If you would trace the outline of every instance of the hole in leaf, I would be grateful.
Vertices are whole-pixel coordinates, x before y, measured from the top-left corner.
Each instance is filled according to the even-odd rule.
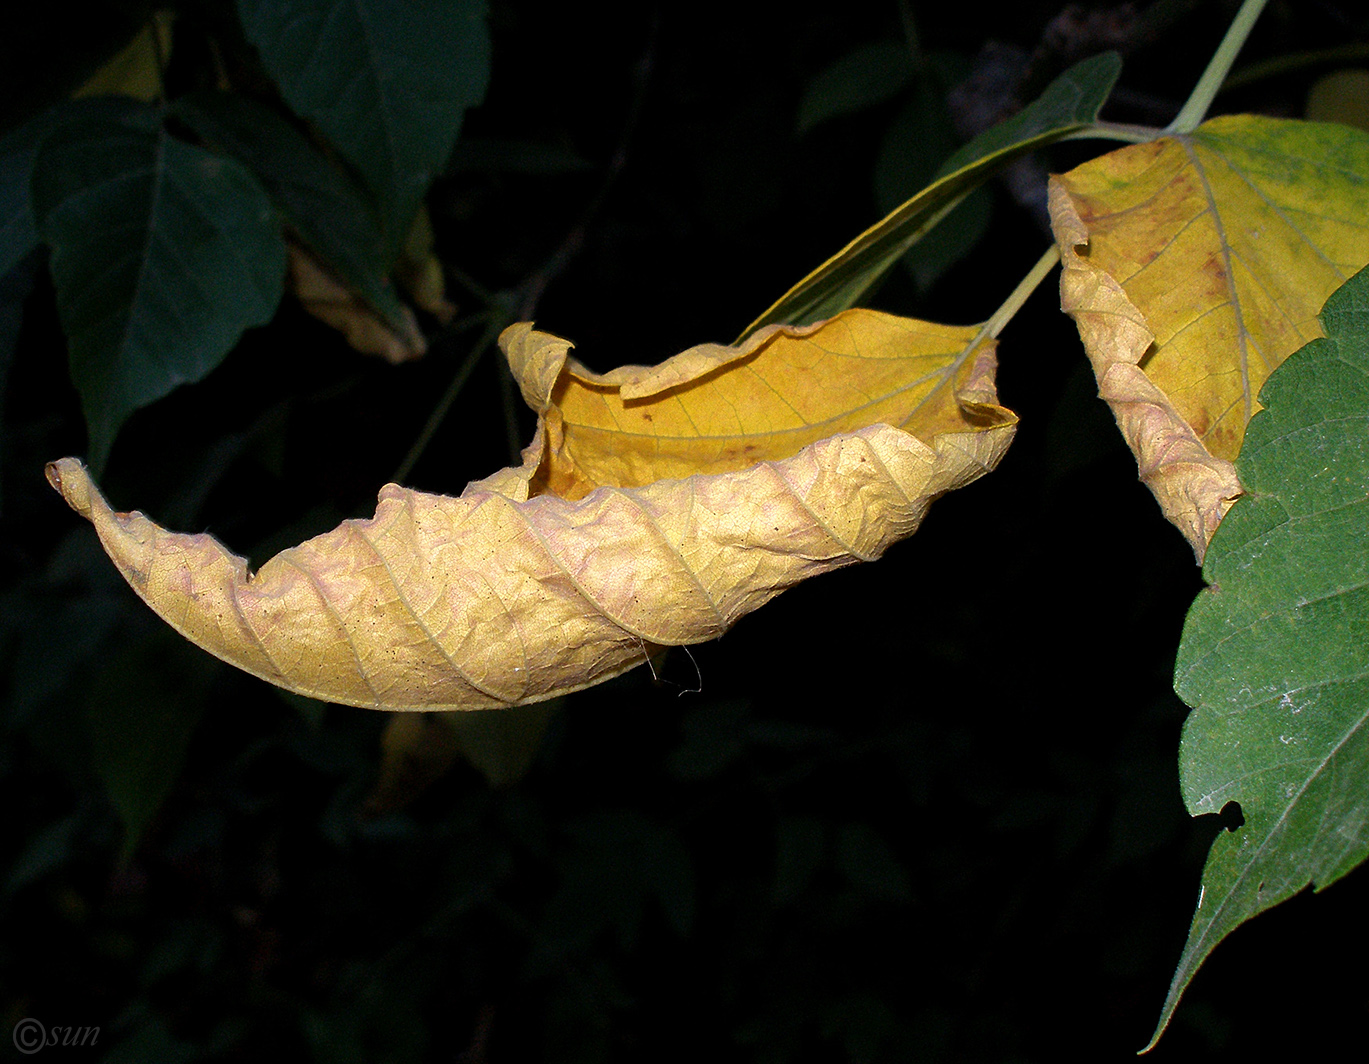
[[[1245,820],[1239,802],[1233,800],[1226,803],[1218,814],[1222,825],[1228,832],[1233,832],[1244,826]]]

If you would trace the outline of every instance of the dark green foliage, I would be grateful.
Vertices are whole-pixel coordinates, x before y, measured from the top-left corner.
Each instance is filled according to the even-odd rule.
[[[122,116],[70,119],[45,138],[33,169],[33,209],[50,257],[59,313],[68,339],[72,380],[80,392],[90,435],[89,463],[101,471],[119,428],[130,414],[183,384],[201,379],[227,355],[245,329],[269,321],[281,296],[286,253],[272,208],[257,182],[240,165],[167,135],[155,110],[130,106]]]
[[[388,251],[392,255],[400,248],[422,197],[450,153],[467,109],[482,102],[489,73],[489,43],[484,23],[486,0],[415,0],[399,5],[376,0],[237,0],[243,27],[294,112],[314,122],[377,196]]]
[[[384,239],[372,204],[352,180],[279,113],[247,97],[229,92],[198,92],[175,101],[170,112],[212,146],[238,160],[254,174],[301,242],[333,270],[348,288],[362,296],[377,313],[396,326],[401,320],[398,299],[387,277],[388,265]]]
[[[893,266],[931,234],[934,244],[909,262],[921,285],[929,284],[973,245],[976,230],[983,222],[984,205],[967,202],[982,185],[1013,161],[1094,123],[1121,71],[1121,59],[1116,53],[1105,53],[1077,63],[1054,80],[1039,97],[1013,117],[977,136],[936,170],[935,162],[950,142],[946,116],[934,90],[936,81],[930,73],[916,80],[916,95],[903,119],[905,130],[897,122],[885,140],[885,155],[911,154],[907,164],[916,172],[935,175],[937,180],[841,249],[841,259],[806,277],[749,326],[748,332],[772,323],[809,324],[866,301],[865,297]],[[936,237],[934,227],[958,213],[964,231]],[[888,178],[877,174],[877,186],[890,198],[903,190]],[[885,159],[884,169],[895,164]]]

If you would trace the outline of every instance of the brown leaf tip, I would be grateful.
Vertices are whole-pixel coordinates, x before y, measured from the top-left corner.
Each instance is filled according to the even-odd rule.
[[[92,484],[83,464],[77,458],[67,457],[47,464],[45,468],[45,476],[49,483],[64,499],[72,509],[87,519],[91,518],[92,510],[90,489]]]

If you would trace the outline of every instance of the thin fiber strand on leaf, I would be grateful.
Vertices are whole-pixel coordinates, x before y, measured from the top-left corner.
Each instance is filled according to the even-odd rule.
[[[932,499],[993,469],[1011,440],[1015,419],[993,395],[993,342],[978,343],[975,328],[951,329],[853,310],[823,326],[771,329],[736,350],[703,344],[653,369],[630,367],[597,377],[567,358],[569,343],[521,324],[500,337],[524,396],[539,413],[539,426],[521,464],[469,485],[458,499],[386,485],[374,518],[353,521],[274,557],[255,574],[210,536],[168,533],[140,513],[114,513],[75,458],[50,464],[48,477],[72,507],[93,522],[108,553],[137,592],[180,633],[221,658],[281,687],[329,701],[387,709],[468,709],[526,704],[587,687],[642,663],[654,647],[709,640],[798,580],[861,560],[872,560],[916,528]],[[865,380],[833,382],[832,394],[862,400],[854,413],[779,390],[841,370],[857,377],[864,363]],[[586,414],[568,415],[580,390],[595,397]],[[696,428],[692,437],[670,418],[683,410]]]

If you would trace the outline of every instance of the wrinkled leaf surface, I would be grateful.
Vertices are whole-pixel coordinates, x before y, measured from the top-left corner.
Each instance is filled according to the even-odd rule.
[[[1204,870],[1197,911],[1156,1032],[1159,1036],[1193,974],[1218,942],[1239,924],[1312,884],[1321,890],[1369,856],[1369,515],[1369,272],[1361,271],[1329,300],[1321,317],[1327,336],[1300,349],[1270,376],[1259,396],[1266,409],[1251,419],[1236,466],[1248,494],[1235,504],[1212,539],[1203,573],[1209,585],[1188,614],[1176,664],[1176,691],[1194,709],[1185,725],[1180,756],[1184,800],[1192,815],[1220,812],[1228,802],[1240,802],[1244,824],[1216,836]]]
[[[139,595],[188,638],[235,665],[294,692],[337,702],[388,709],[478,708],[535,702],[600,682],[643,662],[654,646],[709,640],[798,580],[861,560],[871,560],[915,529],[931,500],[993,468],[1011,440],[1015,418],[995,402],[993,345],[973,327],[951,327],[852,310],[817,327],[767,329],[740,347],[702,344],[651,368],[629,366],[598,376],[568,358],[569,343],[521,323],[506,330],[500,340],[526,401],[539,413],[539,427],[520,467],[501,470],[451,499],[386,485],[375,518],[353,521],[274,557],[254,575],[210,536],[169,534],[139,513],[113,513],[74,458],[51,464],[48,477],[75,509],[92,520],[106,549]]]
[[[1051,182],[1052,218],[1063,259],[1062,305],[1076,320],[1101,388],[1138,460],[1141,476],[1201,558],[1213,531],[1241,489],[1232,465],[1265,378],[1286,356],[1320,333],[1316,315],[1329,294],[1369,260],[1369,135],[1340,126],[1248,116],[1213,118],[1188,135],[1171,136],[1104,155]]]

